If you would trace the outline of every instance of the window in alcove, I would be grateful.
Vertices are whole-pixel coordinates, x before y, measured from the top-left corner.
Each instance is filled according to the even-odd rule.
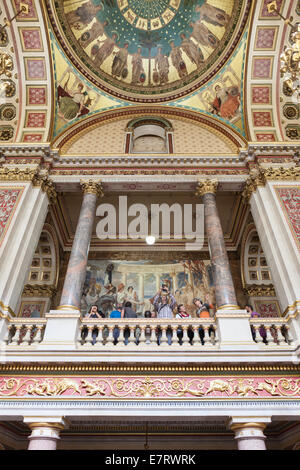
[[[144,117],[146,118],[135,119],[130,122],[127,127],[126,146],[125,153],[152,154],[173,153],[173,130],[171,125],[167,120],[160,118]]]

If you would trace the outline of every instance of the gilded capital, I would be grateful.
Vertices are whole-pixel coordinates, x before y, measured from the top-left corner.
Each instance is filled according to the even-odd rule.
[[[104,193],[102,188],[101,181],[87,180],[81,180],[80,185],[81,183],[82,190],[84,194],[91,193],[91,194],[95,194],[99,197],[103,197]]]
[[[49,202],[53,204],[56,203],[57,199],[57,193],[54,187],[53,180],[49,179],[48,175],[35,174],[35,175],[32,181],[34,187],[35,186],[40,186],[43,192],[44,191],[48,195],[49,201]]]
[[[272,284],[268,285],[264,285],[262,284],[260,285],[250,285],[246,286],[243,290],[244,294],[249,296],[252,297],[276,297],[276,293],[273,285]]]
[[[251,170],[249,178],[246,181],[244,190],[242,194],[245,202],[249,202],[251,196],[254,191],[260,186],[265,186],[268,181],[299,181],[300,177],[300,167],[291,167],[287,168],[283,167],[276,168],[272,167],[266,168],[259,168]]]
[[[198,185],[196,190],[195,195],[199,197],[203,196],[205,194],[210,193],[215,194],[218,186],[218,180],[208,179],[206,180],[200,180],[198,181]]]

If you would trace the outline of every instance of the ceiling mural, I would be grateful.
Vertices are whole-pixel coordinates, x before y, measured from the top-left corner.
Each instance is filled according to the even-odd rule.
[[[102,92],[96,87],[91,84],[83,75],[79,73],[65,56],[51,32],[50,31],[55,88],[56,102],[55,113],[55,123],[53,133],[53,138],[65,131],[70,125],[81,120],[89,115],[110,110],[117,108],[126,106],[128,103]]]
[[[47,0],[48,12],[57,38],[73,65],[94,84],[114,96],[132,101],[152,102],[175,99],[198,88],[218,72],[232,54],[245,25],[251,2],[238,0],[80,0],[76,2],[69,0],[52,2]]]

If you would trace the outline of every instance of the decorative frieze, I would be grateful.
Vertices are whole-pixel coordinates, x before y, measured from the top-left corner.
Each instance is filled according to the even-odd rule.
[[[61,397],[62,398],[68,397],[73,400],[84,398],[91,398],[105,400],[133,399],[137,400],[154,399],[183,399],[188,400],[192,398],[201,400],[230,398],[235,399],[245,398],[259,400],[272,399],[277,400],[300,399],[300,381],[299,376],[272,376],[268,375],[262,376],[222,376],[214,375],[205,377],[189,376],[120,376],[116,375],[102,376],[84,376],[80,375],[66,376],[41,376],[37,377],[25,375],[27,376],[0,376],[0,398],[29,400],[33,398],[38,399]]]

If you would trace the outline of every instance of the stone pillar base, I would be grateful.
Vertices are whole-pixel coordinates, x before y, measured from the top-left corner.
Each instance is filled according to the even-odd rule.
[[[219,309],[216,313],[217,328],[219,337],[219,350],[231,350],[235,351],[240,350],[246,350],[255,351],[259,349],[259,346],[253,340],[249,323],[250,315],[246,310],[235,310]]]
[[[77,341],[79,326],[80,312],[75,310],[52,310],[47,314],[45,316],[47,320],[43,341],[37,347],[38,350],[66,350],[75,349],[77,346]]]

